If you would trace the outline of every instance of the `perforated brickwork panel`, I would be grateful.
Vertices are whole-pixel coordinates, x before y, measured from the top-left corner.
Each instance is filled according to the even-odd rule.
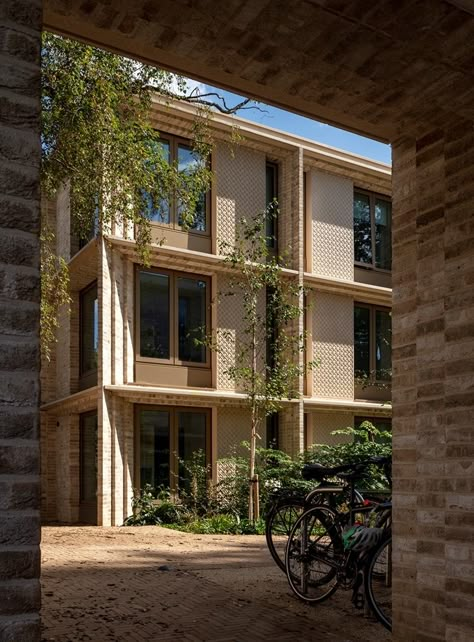
[[[354,399],[354,382],[353,315],[353,302],[351,298],[337,295],[322,293],[315,293],[312,297],[312,306],[309,312],[312,323],[313,359],[319,359],[321,364],[313,369],[313,396],[328,398]]]
[[[217,459],[232,456],[233,454],[244,455],[248,452],[240,447],[241,441],[249,441],[251,428],[250,421],[250,411],[243,408],[219,408],[217,412]],[[262,439],[266,436],[262,434]],[[262,444],[266,443],[263,440]]]
[[[354,254],[353,245],[353,185],[351,180],[321,172],[312,172],[311,176],[312,184],[312,216],[313,272],[322,276],[333,277],[352,280],[354,275],[353,258]]]
[[[219,275],[217,279],[218,302],[217,307],[218,346],[217,359],[217,389],[240,389],[235,384],[233,379],[226,371],[236,363],[236,356],[242,348],[243,341],[247,346],[247,340],[244,332],[245,324],[243,304],[244,290],[237,288],[234,294],[227,296],[228,292],[233,291],[230,286],[231,277],[227,275]],[[259,302],[258,313],[263,320],[265,316],[265,294],[262,290]],[[262,323],[259,341],[264,343],[264,323]],[[260,368],[264,365],[261,357]]]
[[[349,426],[353,426],[353,417],[352,413],[326,413],[317,411],[312,413],[312,444],[334,444],[350,442],[352,437],[341,435],[336,435],[330,434],[335,430],[345,428]]]
[[[224,241],[231,244],[235,241],[235,234],[236,224],[244,217],[250,218],[265,208],[265,154],[247,148],[242,145],[234,145],[233,154],[227,145],[221,143],[216,146],[214,154],[216,205],[217,251],[220,252],[221,242]]]

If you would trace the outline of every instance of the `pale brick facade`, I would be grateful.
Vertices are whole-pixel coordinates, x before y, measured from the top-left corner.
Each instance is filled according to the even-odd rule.
[[[178,448],[179,412],[203,412],[207,419],[206,449],[215,479],[219,475],[217,459],[230,455],[249,434],[248,412],[243,398],[226,372],[238,349],[243,326],[240,297],[218,297],[229,278],[219,252],[221,241],[232,243],[239,219],[266,208],[266,163],[277,167],[279,205],[278,244],[289,250],[288,277],[308,287],[308,309],[299,322],[299,332],[308,331],[306,359],[319,359],[320,365],[300,382],[301,399],[286,403],[278,418],[278,446],[294,455],[308,445],[333,441],[332,430],[354,424],[355,417],[391,416],[389,404],[357,395],[354,383],[354,302],[391,307],[391,289],[386,286],[387,273],[380,275],[383,285],[358,279],[354,265],[353,202],[355,187],[371,190],[390,199],[391,176],[389,167],[323,146],[246,122],[215,115],[214,124],[216,142],[211,161],[215,176],[209,199],[209,251],[192,250],[193,235],[154,224],[154,238],[164,238],[164,244],[152,247],[150,271],[163,270],[170,280],[196,275],[207,284],[210,325],[228,331],[219,353],[210,353],[206,368],[164,364],[158,360],[140,358],[138,347],[139,329],[137,260],[133,238],[118,231],[92,240],[78,252],[71,233],[67,189],[59,194],[56,203],[58,251],[70,261],[72,306],[70,316],[64,314],[53,361],[44,369],[42,428],[43,519],[70,522],[90,521],[105,525],[120,525],[130,513],[133,489],[139,487],[143,467],[140,424],[147,412],[168,412],[170,447]],[[95,380],[81,376],[81,296],[93,282],[97,284],[97,371]],[[177,106],[167,110],[156,104],[156,126],[167,135],[189,136],[193,112],[189,107]],[[86,430],[95,412],[97,416],[96,462],[86,461],[92,456]],[[94,508],[83,499],[92,469],[96,468]],[[237,124],[242,140],[230,150],[228,138],[231,126]],[[267,444],[264,429],[261,445]]]

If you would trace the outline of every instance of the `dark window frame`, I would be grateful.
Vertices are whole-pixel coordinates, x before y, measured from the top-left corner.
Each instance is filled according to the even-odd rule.
[[[141,428],[140,415],[142,411],[168,412],[169,416],[169,473],[170,489],[172,493],[178,492],[179,466],[179,432],[178,413],[183,412],[204,414],[206,418],[206,434],[205,438],[206,444],[206,464],[209,470],[209,478],[212,478],[212,412],[211,408],[206,408],[187,406],[176,406],[149,404],[135,404],[134,439],[134,482],[135,488],[141,488]]]
[[[211,276],[189,272],[179,271],[156,267],[144,268],[136,265],[135,284],[135,347],[136,361],[164,364],[172,366],[182,366],[207,369],[211,369],[211,357],[209,348],[205,347],[205,362],[186,361],[179,359],[179,333],[178,329],[179,313],[178,278],[187,278],[206,281],[206,328],[208,333],[211,327]],[[169,279],[169,335],[170,355],[169,359],[142,356],[140,352],[141,331],[140,298],[140,272],[153,272],[159,274],[167,275]]]
[[[275,198],[279,203],[279,165],[277,162],[266,160],[265,171],[265,187],[266,199],[267,201],[268,181],[268,169],[272,170],[273,174],[273,188],[270,192],[274,193],[269,202],[266,202],[266,209],[272,202]],[[279,236],[278,231],[278,217],[272,218],[266,217],[265,233],[267,237],[267,246],[272,252],[277,253]],[[269,230],[270,225],[272,229]]]
[[[178,201],[176,195],[171,194],[169,198],[170,216],[170,223],[150,220],[151,225],[162,227],[200,236],[211,237],[211,186],[205,194],[205,213],[206,221],[205,230],[185,229],[179,224]],[[165,132],[159,132],[159,142],[164,141],[169,142],[170,156],[170,164],[178,163],[178,150],[180,144],[192,149],[192,144],[190,140],[183,137]],[[208,158],[208,163],[210,166],[211,158]]]
[[[362,188],[354,187],[353,204],[354,205],[356,193],[369,197],[371,244],[372,261],[370,263],[356,260],[355,253],[355,237],[354,240],[354,264],[355,266],[371,270],[391,274],[392,268],[383,268],[376,265],[376,234],[375,211],[375,204],[376,200],[381,200],[390,204],[390,230],[392,226],[392,201],[390,197],[386,195],[374,192]],[[353,216],[353,232],[354,230],[354,214]],[[392,256],[390,262],[391,264]]]
[[[97,381],[98,363],[96,368],[85,370],[83,368],[83,359],[84,341],[83,337],[84,319],[84,311],[85,307],[83,302],[85,296],[95,289],[97,302],[99,301],[98,292],[98,286],[97,279],[79,292],[79,376],[80,388],[83,389],[97,385]],[[98,335],[97,356],[97,360],[99,359],[100,347],[100,338]],[[99,309],[99,305],[97,305],[97,323],[99,326],[99,318],[100,314]]]
[[[377,344],[376,343],[376,316],[377,310],[391,315],[391,308],[354,301],[354,350],[355,348],[355,335],[356,331],[355,322],[355,309],[356,307],[370,310],[369,312],[369,367],[368,379],[369,383],[385,385],[391,385],[392,378],[380,379],[377,378],[376,359]],[[358,376],[355,367],[355,359],[354,361],[354,375],[356,379]]]

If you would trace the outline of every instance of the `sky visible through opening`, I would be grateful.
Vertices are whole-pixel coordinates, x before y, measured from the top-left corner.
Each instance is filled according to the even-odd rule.
[[[256,109],[248,109],[240,111],[237,115],[240,117],[262,125],[287,132],[327,145],[391,165],[391,150],[390,146],[356,134],[298,115],[294,113],[271,106],[259,103],[260,108],[265,111],[260,111]],[[224,97],[229,107],[243,100],[241,96],[190,80],[189,85],[194,86],[202,93],[213,91]]]

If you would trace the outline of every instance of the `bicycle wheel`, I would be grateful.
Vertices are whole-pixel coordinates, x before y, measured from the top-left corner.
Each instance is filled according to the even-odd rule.
[[[314,507],[304,512],[296,521],[290,534],[286,550],[285,563],[288,581],[293,592],[302,600],[313,603],[323,601],[332,595],[338,589],[338,573],[343,555],[343,543],[335,521],[335,513],[326,508]]]
[[[298,517],[303,513],[304,507],[304,499],[295,497],[278,500],[272,507],[266,517],[265,524],[265,535],[268,548],[274,560],[281,570],[285,573],[285,551],[289,535]]]
[[[364,581],[366,598],[378,620],[391,632],[392,626],[392,539],[390,535],[381,542],[371,555],[365,567],[364,574]]]

